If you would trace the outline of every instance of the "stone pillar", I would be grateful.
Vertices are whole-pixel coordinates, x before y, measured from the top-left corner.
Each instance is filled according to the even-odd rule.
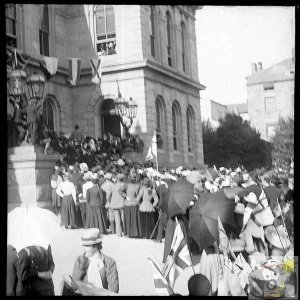
[[[60,158],[59,154],[45,155],[43,152],[43,147],[38,145],[33,146],[29,145],[13,147],[8,147],[8,168],[7,177],[8,199],[8,212],[9,212],[16,207],[21,206],[37,206],[52,209],[51,187],[50,182],[55,163]]]

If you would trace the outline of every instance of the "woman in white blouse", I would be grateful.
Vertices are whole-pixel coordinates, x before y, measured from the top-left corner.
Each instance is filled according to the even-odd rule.
[[[75,216],[76,206],[76,190],[75,185],[71,182],[69,180],[69,176],[70,176],[69,172],[65,172],[63,175],[64,182],[60,183],[56,190],[56,192],[61,198],[62,196],[61,213],[61,225],[64,225],[66,229],[67,228],[76,228],[76,220]]]
[[[64,181],[60,175],[60,168],[57,166],[55,166],[55,169],[53,175],[52,173],[51,182],[52,194],[51,192],[52,198],[52,203],[54,211],[57,215],[60,213],[61,203],[61,198],[56,192],[56,190],[60,183]]]

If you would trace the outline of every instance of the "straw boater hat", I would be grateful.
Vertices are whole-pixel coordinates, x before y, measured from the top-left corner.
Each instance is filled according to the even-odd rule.
[[[271,244],[277,248],[282,249],[284,248],[285,249],[289,248],[291,245],[291,243],[286,232],[285,231],[282,225],[280,225],[275,228],[274,225],[270,225],[265,228],[265,234],[266,238],[269,242]],[[277,227],[277,232],[276,230]]]
[[[243,203],[239,202],[238,202],[235,207],[234,212],[234,213],[241,214],[243,215],[245,211],[245,207]]]
[[[81,172],[87,172],[89,169],[86,163],[82,163],[79,165]]]
[[[92,228],[85,230],[85,231],[82,235],[81,239],[82,243],[82,246],[90,246],[98,244],[102,242],[102,239],[100,231],[98,228]]]

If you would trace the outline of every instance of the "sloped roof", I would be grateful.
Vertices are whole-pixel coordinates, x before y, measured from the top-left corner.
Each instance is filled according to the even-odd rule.
[[[247,85],[257,84],[271,82],[279,81],[290,80],[294,79],[294,73],[290,72],[295,70],[295,66],[292,57],[281,62],[270,67],[265,69],[259,70],[255,73],[246,77],[247,81]]]
[[[248,104],[246,103],[235,103],[237,104],[233,104],[227,105],[227,112],[236,112],[236,107],[238,112],[239,113],[248,113]]]

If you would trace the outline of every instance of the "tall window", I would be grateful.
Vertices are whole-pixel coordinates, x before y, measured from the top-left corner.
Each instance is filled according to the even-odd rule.
[[[275,98],[273,97],[269,97],[265,98],[265,110],[268,114],[269,113],[275,112]]]
[[[194,152],[194,137],[195,133],[194,124],[194,114],[193,110],[191,106],[190,105],[187,109],[186,113],[187,127],[188,146],[188,151],[190,152]]]
[[[5,8],[6,26],[6,44],[12,46],[16,48],[17,46],[16,27],[16,5],[14,4],[5,4]]]
[[[163,149],[163,142],[165,134],[164,129],[165,113],[164,106],[162,100],[163,99],[157,98],[155,102],[156,116],[156,124],[157,142],[157,147],[161,149]]]
[[[49,130],[55,130],[54,125],[54,118],[53,107],[51,101],[48,99],[46,99],[43,105],[43,120],[46,124]]]
[[[178,105],[174,103],[172,106],[172,115],[173,133],[173,149],[175,150],[179,150],[180,129],[180,114],[179,110]]]
[[[185,26],[184,22],[181,22],[181,33],[182,55],[182,65],[184,73],[186,69],[185,65],[186,59],[185,42],[186,34],[185,30]]]
[[[168,61],[168,65],[171,66],[172,66],[172,62],[171,53],[172,49],[171,48],[171,17],[169,12],[166,13],[167,21],[167,49]]]
[[[114,10],[113,5],[98,5],[95,7],[96,25],[96,35],[97,53],[101,55],[109,55],[116,54],[116,41],[115,18],[115,14]]]
[[[150,5],[150,13],[149,24],[150,38],[151,50],[151,54],[154,58],[155,56],[155,36],[154,19],[154,9],[152,5]]]
[[[45,56],[49,56],[49,15],[48,6],[49,5],[45,4],[43,6],[43,13],[42,17],[41,26],[39,32],[40,50],[40,54]]]

